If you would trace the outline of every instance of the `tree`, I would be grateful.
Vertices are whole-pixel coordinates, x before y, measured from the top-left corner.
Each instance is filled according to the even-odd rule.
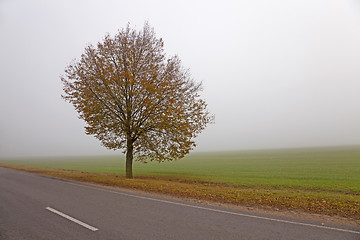
[[[132,171],[133,155],[136,160],[145,162],[154,160],[159,162],[180,159],[190,152],[196,145],[193,139],[213,120],[213,116],[208,112],[206,102],[200,98],[201,84],[197,83],[192,79],[188,70],[182,67],[180,59],[176,56],[166,58],[163,48],[163,40],[156,38],[153,28],[146,23],[140,32],[130,28],[129,24],[112,38],[109,34],[95,46],[89,45],[79,60],[75,60],[65,68],[65,76],[61,76],[64,93],[62,97],[73,105],[79,114],[79,118],[86,122],[85,130],[86,134],[93,135],[106,147],[113,150],[123,149],[126,154],[126,178],[132,178]]]

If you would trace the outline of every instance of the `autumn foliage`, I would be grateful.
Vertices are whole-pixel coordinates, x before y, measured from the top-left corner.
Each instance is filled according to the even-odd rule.
[[[79,60],[76,60],[66,68],[65,75],[61,77],[64,93],[63,98],[74,106],[79,115],[86,123],[86,134],[93,135],[106,147],[110,149],[122,149],[126,154],[126,176],[131,178],[133,156],[140,161],[162,161],[179,159],[185,156],[195,145],[194,139],[214,117],[208,112],[206,102],[200,98],[201,83],[197,83],[192,79],[188,70],[182,67],[180,59],[176,56],[167,58],[164,52],[162,39],[156,38],[154,30],[146,23],[141,31],[132,30],[129,26],[119,31],[114,37],[106,35],[104,39],[95,46],[89,45]]]

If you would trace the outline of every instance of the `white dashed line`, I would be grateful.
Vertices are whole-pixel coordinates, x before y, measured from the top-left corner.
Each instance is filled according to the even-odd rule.
[[[97,231],[98,229],[83,222],[76,219],[61,212],[50,207],[46,207],[46,209],[65,218],[82,226],[92,231]]]

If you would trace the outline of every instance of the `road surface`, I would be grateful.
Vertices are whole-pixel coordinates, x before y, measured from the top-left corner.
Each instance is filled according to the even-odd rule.
[[[339,226],[321,226],[321,223],[301,221],[266,215],[258,215],[251,213],[185,202],[153,197],[63,180],[56,179],[8,169],[0,168],[0,240],[12,239],[17,240],[28,239],[45,240],[82,239],[130,240],[143,239],[149,240],[176,239],[227,239],[262,240],[266,239],[325,240],[337,239],[348,240],[360,240],[360,228]]]

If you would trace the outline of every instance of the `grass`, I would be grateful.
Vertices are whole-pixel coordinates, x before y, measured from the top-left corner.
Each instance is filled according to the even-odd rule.
[[[125,163],[122,157],[61,158],[10,160],[0,160],[0,165],[13,167],[24,170],[81,181],[88,181],[106,185],[127,187],[182,196],[237,204],[264,205],[278,208],[293,209],[299,209],[303,211],[350,217],[360,219],[360,147],[341,147],[337,148],[322,148],[229,152],[207,153],[194,153],[183,159],[175,162],[141,164],[135,162],[134,169],[135,180],[128,180],[123,177]]]

